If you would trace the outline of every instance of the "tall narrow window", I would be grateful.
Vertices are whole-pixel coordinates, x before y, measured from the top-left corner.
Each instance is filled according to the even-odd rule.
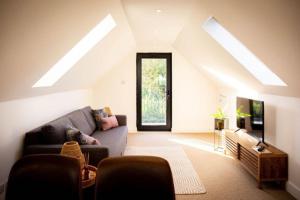
[[[172,100],[171,89],[171,53],[137,53],[137,129],[141,131],[150,131],[154,130],[159,131],[171,131],[171,104]]]

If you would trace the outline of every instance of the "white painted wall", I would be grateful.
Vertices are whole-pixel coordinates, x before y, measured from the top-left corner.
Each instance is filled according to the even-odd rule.
[[[288,171],[289,175],[287,185],[287,191],[291,193],[295,197],[300,200],[300,173],[299,175],[300,164],[300,98],[286,97],[274,95],[259,94],[256,96],[245,96],[243,97],[256,99],[264,101],[265,111],[265,141],[273,145],[282,150],[288,154]],[[227,107],[226,111],[229,117],[229,127],[236,130],[236,118],[235,114],[236,104],[236,99],[237,93],[227,91],[223,93],[226,99],[227,103],[226,102]]]
[[[217,107],[218,99],[218,91],[214,85],[205,77],[201,73],[198,69],[187,62],[178,52],[171,48],[162,48],[170,51],[160,51],[162,52],[172,52],[172,64],[173,104],[173,125],[172,132],[206,132],[213,129],[213,120],[210,114],[214,113]],[[130,131],[136,131],[136,51],[132,51],[129,56],[116,66],[103,77],[99,79],[93,90],[94,96],[93,106],[96,107],[110,106],[114,113],[126,114],[128,118],[128,126]],[[149,50],[139,49],[137,52],[149,52]],[[154,52],[160,52],[158,48]]]
[[[212,81],[207,78],[195,67],[188,63],[184,57],[176,51],[174,49],[173,54],[173,96],[173,127],[172,132],[202,132],[213,131],[214,126],[214,122],[213,117],[210,115],[215,112],[218,105],[218,98],[219,92],[215,86]]]
[[[3,102],[0,103],[0,124],[1,122],[0,131],[0,139],[1,143],[0,148],[0,158],[1,162],[0,169],[0,184],[6,183],[10,169],[15,161],[19,158],[24,138],[24,134],[28,131],[71,111],[85,106],[90,105],[92,94],[90,90],[78,90],[76,91],[72,91],[36,97]]]
[[[135,86],[136,82],[135,61],[134,57],[135,53],[131,51],[125,59],[121,61],[118,65],[113,67],[112,69],[99,79],[93,89],[93,97],[92,108],[100,108],[105,106],[109,106],[114,114],[123,114],[127,115],[127,124],[130,131],[136,130],[135,126],[136,108]]]
[[[288,154],[289,175],[289,179],[287,185],[287,190],[298,199],[300,199],[300,176],[299,172],[300,166],[300,105],[300,98],[285,97],[281,96],[269,95],[263,95],[262,98],[265,103],[265,135],[266,141],[274,145]]]

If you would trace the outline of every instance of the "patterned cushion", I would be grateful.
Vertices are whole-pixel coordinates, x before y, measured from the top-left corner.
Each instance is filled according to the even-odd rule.
[[[96,139],[86,134],[81,132],[81,131],[74,127],[70,126],[68,126],[66,130],[66,135],[67,141],[76,141],[81,145],[85,145],[87,144],[92,145],[100,145],[100,142]]]
[[[108,115],[104,110],[105,109],[101,109],[97,110],[93,110],[93,115],[95,119],[97,127],[98,130],[102,130],[102,127],[101,118],[105,118],[109,116]]]
[[[74,127],[70,126],[66,128],[66,137],[67,141],[77,141],[80,145],[81,137],[81,132],[77,129]]]

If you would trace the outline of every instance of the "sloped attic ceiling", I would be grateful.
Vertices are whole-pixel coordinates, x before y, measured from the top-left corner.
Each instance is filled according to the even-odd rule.
[[[120,1],[116,0],[112,0],[108,1],[104,0],[82,1],[54,1],[50,0],[42,1],[29,0],[25,1],[1,1],[0,6],[0,25],[1,29],[0,42],[0,101],[46,94],[50,93],[76,89],[89,88],[94,84],[96,80],[132,50],[135,46],[135,40],[129,27]],[[81,39],[104,18],[107,14],[111,14],[116,22],[117,26],[102,40],[93,48],[60,79],[52,87],[44,88],[32,88],[33,84],[38,80]]]
[[[300,97],[300,86],[298,76],[300,69],[298,65],[300,57],[300,26],[298,22],[300,18],[300,2],[296,0],[276,0],[268,1],[252,0],[227,0],[223,1],[213,0],[121,0],[63,1],[44,0],[44,1],[27,0],[18,2],[12,1],[1,1],[0,8],[0,25],[1,29],[0,38],[0,101],[34,96],[56,92],[92,87],[96,81],[115,65],[119,63],[127,54],[133,50],[151,51],[152,47],[158,45],[162,47],[171,45],[191,63],[205,73],[202,66],[210,67],[221,73],[228,74],[254,89],[266,93]],[[264,86],[247,71],[227,52],[202,29],[201,25],[209,16],[214,16],[221,24],[242,42],[275,73],[289,86],[279,87]],[[32,88],[33,84],[38,80],[87,33],[110,12],[118,25],[51,88]],[[221,87],[225,84],[216,80],[210,73],[206,74]]]
[[[197,12],[193,13],[174,43],[174,47],[192,63],[200,69],[205,72],[202,67],[204,66],[237,79],[242,83],[259,92],[288,96],[300,97],[300,80],[298,77],[300,70],[299,66],[300,60],[300,25],[299,21],[300,17],[300,1],[294,0],[282,1],[284,0],[263,1],[257,0],[253,1],[241,0],[226,0],[221,3],[217,0],[200,0],[197,6]],[[246,70],[226,51],[202,29],[202,23],[213,15],[219,22],[249,49],[289,86],[285,87],[269,86],[263,85]],[[214,78],[212,74],[207,73],[213,80],[217,81],[220,87],[227,85]]]
[[[151,47],[156,46],[167,46],[173,44],[181,30],[187,22],[189,18],[191,13],[195,12],[195,5],[197,5],[197,0],[131,0],[122,0],[122,3],[131,28],[135,37],[137,43],[140,48],[142,48],[145,46]]]

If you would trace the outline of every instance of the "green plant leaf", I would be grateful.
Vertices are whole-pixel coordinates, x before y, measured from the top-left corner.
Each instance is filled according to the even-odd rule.
[[[244,105],[242,105],[238,107],[236,111],[237,118],[244,118],[252,116],[250,115],[252,114],[242,112],[243,106]]]
[[[216,119],[225,119],[226,117],[225,113],[223,111],[220,107],[218,107],[217,112],[211,115]]]

